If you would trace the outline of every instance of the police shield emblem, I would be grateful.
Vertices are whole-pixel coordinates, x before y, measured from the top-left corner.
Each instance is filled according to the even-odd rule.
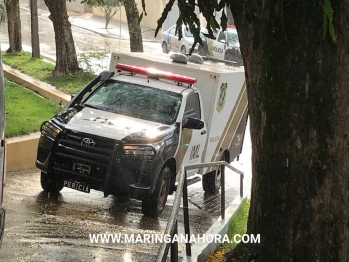
[[[216,107],[216,108],[218,112],[222,111],[223,107],[224,108],[226,96],[227,88],[227,83],[222,83],[221,87],[220,88],[220,92]]]

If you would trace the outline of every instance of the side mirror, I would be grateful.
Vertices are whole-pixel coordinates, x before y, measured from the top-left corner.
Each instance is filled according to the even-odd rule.
[[[78,94],[76,93],[72,93],[71,96],[71,100]]]
[[[225,44],[226,44],[226,40],[222,39],[218,41],[222,43]]]
[[[187,118],[187,119],[183,125],[183,128],[194,129],[199,129],[197,130],[204,128],[204,122],[199,119],[192,117],[191,117]]]

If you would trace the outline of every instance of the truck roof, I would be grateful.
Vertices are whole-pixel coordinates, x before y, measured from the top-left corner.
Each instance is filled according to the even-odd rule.
[[[216,62],[206,61],[202,64],[200,64],[189,62],[186,64],[173,62],[169,54],[157,53],[132,52],[127,53],[128,58],[135,58],[139,66],[143,62],[145,66],[153,66],[161,71],[162,69],[155,65],[158,64],[167,64],[173,67],[180,67],[181,69],[185,68],[189,71],[198,71],[202,72],[206,71],[209,74],[216,76],[218,76],[223,73],[240,72],[244,72],[244,67],[239,67],[225,64],[220,62]],[[111,53],[112,57],[111,61],[117,61],[118,53]],[[111,67],[116,65],[110,65]],[[151,62],[153,64],[148,64]],[[122,56],[122,54],[119,55]],[[187,74],[190,75],[190,73]]]

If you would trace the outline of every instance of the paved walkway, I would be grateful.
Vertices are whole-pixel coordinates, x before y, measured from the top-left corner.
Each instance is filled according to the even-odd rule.
[[[111,20],[108,26],[108,29],[105,29],[105,18],[88,13],[68,12],[69,20],[73,26],[85,29],[92,32],[100,34],[100,35],[112,38],[124,40],[129,40],[129,36],[128,27],[127,23],[121,22],[114,19]],[[141,26],[143,42],[160,42],[161,38],[161,34],[158,34],[156,38],[154,35],[156,30],[150,28]],[[38,15],[48,17],[50,13],[45,5],[39,5],[38,10]],[[21,4],[20,7],[21,11],[30,12],[29,4]],[[114,16],[117,17],[118,13]]]

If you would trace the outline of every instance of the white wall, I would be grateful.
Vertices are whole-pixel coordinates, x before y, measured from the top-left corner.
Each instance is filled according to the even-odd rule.
[[[162,13],[163,10],[162,5],[162,0],[153,0],[151,1],[147,1],[146,4],[146,8],[147,16],[143,15],[143,18],[141,22],[141,26],[147,27],[152,29],[156,29],[157,25],[157,21],[160,17]],[[93,7],[92,10],[93,15],[104,17],[104,14],[99,7]],[[125,10],[123,6],[121,8],[121,21],[127,23],[127,19]],[[139,11],[140,15],[143,10],[142,9],[141,0],[136,0],[137,7]],[[119,12],[112,18],[118,21],[120,21],[120,14]]]
[[[70,11],[84,13],[85,9],[84,8],[84,4],[81,4],[81,0],[71,0],[66,2],[67,10]]]

